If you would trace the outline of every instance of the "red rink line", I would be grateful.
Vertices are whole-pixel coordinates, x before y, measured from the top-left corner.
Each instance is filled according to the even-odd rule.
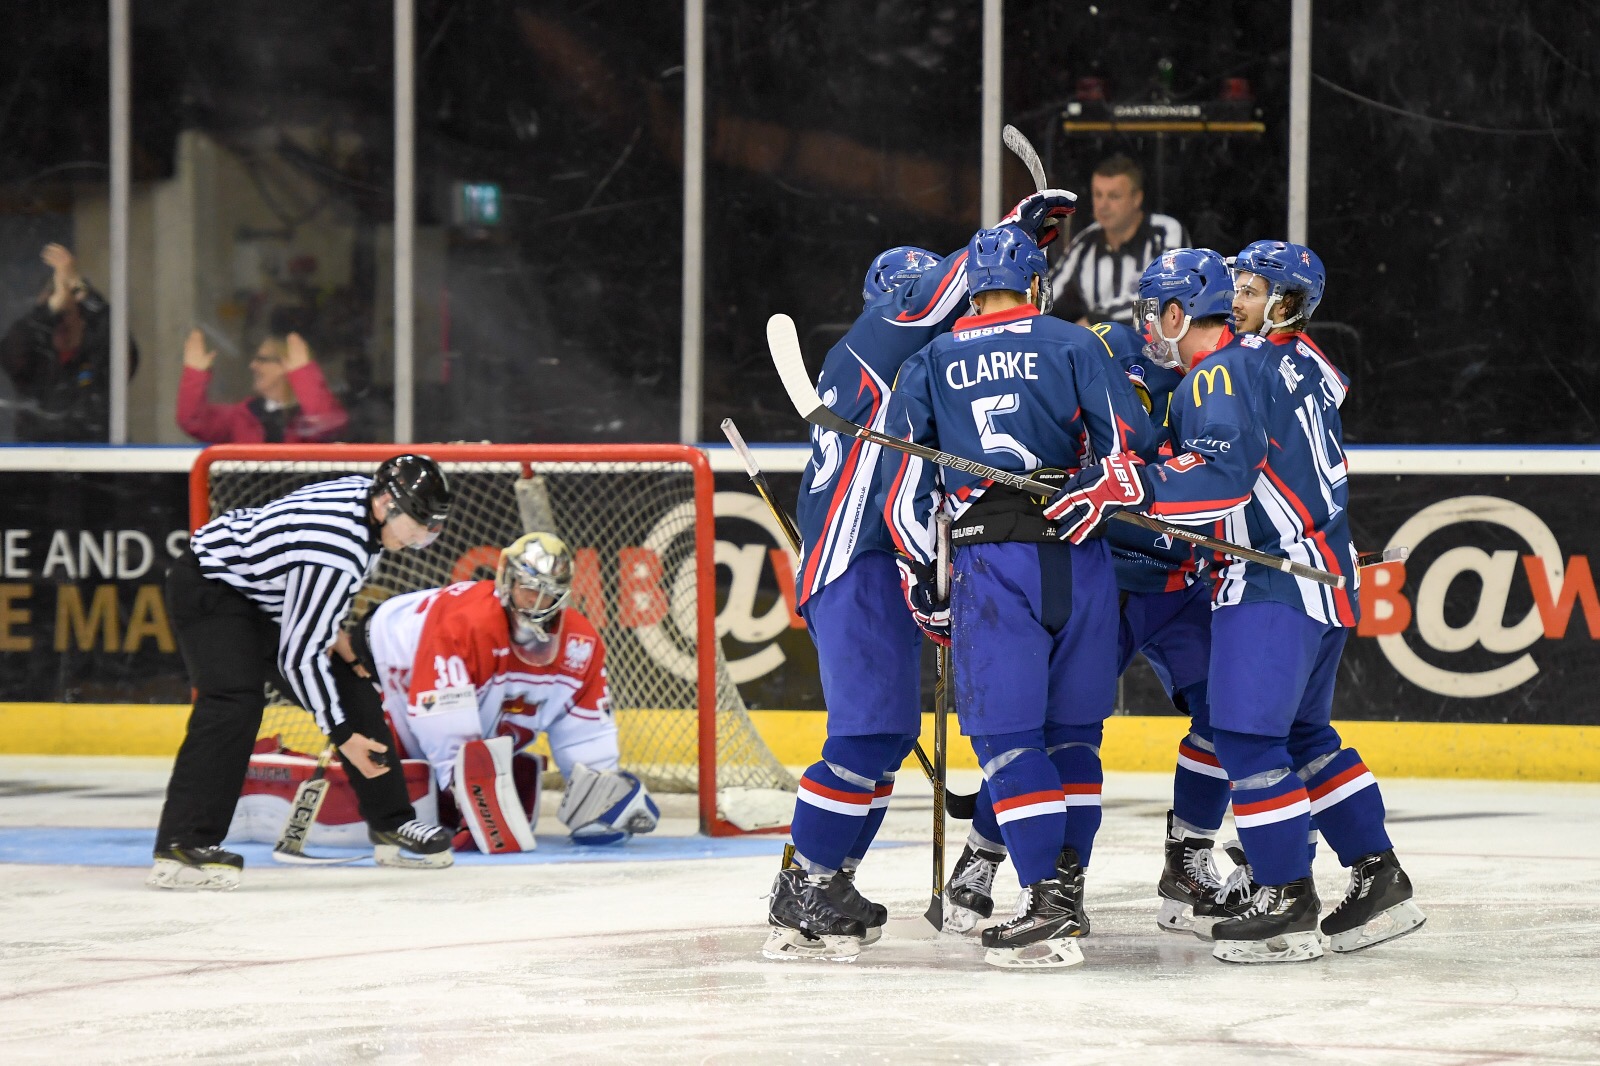
[[[64,992],[69,992],[120,984],[275,966],[298,965],[317,962],[434,951],[443,951],[512,945],[534,945],[566,941],[664,934],[700,935],[722,931],[736,931],[742,927],[713,927],[699,926],[693,928],[603,931],[594,933],[490,940],[438,945],[410,945],[276,959],[226,960],[90,956],[68,961],[87,963],[114,963],[182,966],[187,968],[142,975],[127,975],[0,994],[0,1003]]]

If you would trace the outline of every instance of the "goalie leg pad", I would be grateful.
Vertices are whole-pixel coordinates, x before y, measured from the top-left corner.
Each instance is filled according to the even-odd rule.
[[[571,832],[574,843],[586,845],[604,845],[625,842],[635,833],[651,832],[659,822],[659,808],[637,776],[625,771],[596,771],[577,763],[570,774],[558,816]]]
[[[535,839],[513,779],[513,741],[510,737],[468,741],[457,751],[451,788],[463,823],[480,851],[486,854],[501,854],[535,850]]]

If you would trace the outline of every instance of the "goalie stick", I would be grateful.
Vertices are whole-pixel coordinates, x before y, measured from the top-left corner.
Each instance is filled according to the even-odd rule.
[[[778,503],[771,488],[748,446],[731,418],[724,418],[720,427],[745,466],[749,478],[781,529],[797,560],[802,550],[800,534],[794,521]],[[950,817],[970,821],[975,811],[976,793],[968,795],[945,791],[945,807]],[[931,783],[935,780],[935,768],[919,741],[915,743],[913,751],[923,771]]]
[[[820,400],[806,372],[794,322],[787,314],[773,314],[768,323],[768,340],[772,358],[794,407],[807,421],[822,428],[889,447],[941,465],[1049,498],[1059,489],[1028,477],[860,426],[836,414]],[[1118,511],[1112,517],[1222,553],[1336,588],[1345,587],[1345,577],[1211,537],[1134,512]]]
[[[326,777],[327,768],[335,751],[335,746],[330,742],[319,756],[311,777],[300,785],[296,792],[289,816],[273,849],[272,856],[276,862],[291,864],[345,864],[365,858],[364,853],[348,856],[324,856],[308,855],[303,850],[310,830],[325,799],[329,783]]]

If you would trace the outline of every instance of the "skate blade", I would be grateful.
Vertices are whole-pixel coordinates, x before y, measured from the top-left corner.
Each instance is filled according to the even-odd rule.
[[[347,856],[327,856],[309,855],[303,852],[280,850],[275,849],[272,853],[273,860],[280,863],[295,865],[328,865],[347,864],[357,862],[368,856],[360,853]]]
[[[863,947],[869,947],[877,943],[882,939],[883,933],[883,926],[866,927],[866,934],[861,943]]]
[[[1352,953],[1406,935],[1419,929],[1426,922],[1426,917],[1413,900],[1405,900],[1380,913],[1363,926],[1328,936],[1326,942],[1329,950],[1339,953]]]
[[[1211,942],[1215,939],[1212,931],[1215,924],[1222,919],[1209,916],[1192,916],[1189,932],[1202,941]]]
[[[449,850],[429,855],[422,855],[407,852],[397,845],[374,845],[373,858],[377,865],[390,867],[416,869],[445,868],[453,865],[454,861],[453,851]]]
[[[1157,918],[1157,925],[1162,930],[1175,933],[1194,933],[1196,923],[1191,906],[1179,900],[1163,899]]]
[[[862,938],[838,935],[814,937],[801,931],[782,927],[774,927],[761,951],[764,958],[781,961],[801,960],[848,963],[856,961],[864,944]]]
[[[146,885],[163,889],[181,889],[231,891],[237,888],[240,882],[240,872],[237,868],[222,864],[209,864],[198,867],[189,866],[172,860],[163,859],[154,861],[152,869],[146,880]]]
[[[1230,963],[1255,964],[1310,961],[1322,957],[1324,953],[1320,939],[1315,930],[1285,934],[1262,941],[1217,940],[1213,955],[1215,959]]]
[[[1035,968],[1065,968],[1080,965],[1085,961],[1077,938],[1058,938],[1012,948],[987,948],[984,958],[986,964],[1000,968],[1030,969]]]

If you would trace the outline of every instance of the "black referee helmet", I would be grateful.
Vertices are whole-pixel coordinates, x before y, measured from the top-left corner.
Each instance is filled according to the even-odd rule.
[[[374,476],[372,496],[388,493],[402,512],[432,531],[439,531],[448,519],[453,497],[446,475],[436,462],[427,456],[412,454],[403,454],[384,461],[378,468]]]

